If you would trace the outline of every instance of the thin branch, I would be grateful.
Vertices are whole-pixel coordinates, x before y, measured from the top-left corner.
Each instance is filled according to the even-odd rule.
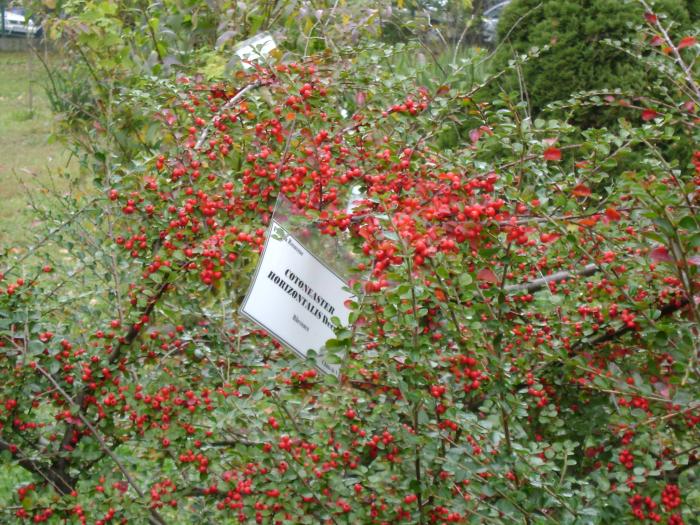
[[[62,474],[51,467],[29,458],[22,454],[21,450],[17,449],[13,454],[23,456],[16,461],[18,465],[28,471],[41,477],[55,489],[57,493],[64,496],[70,494],[73,490],[73,486],[76,481],[71,478],[66,479]],[[0,437],[0,451],[12,451],[12,445]]]
[[[41,366],[37,364],[36,369],[49,380],[60,394],[70,405],[76,413],[77,417],[87,426],[93,436],[94,436],[103,452],[107,454],[117,466],[128,482],[143,500],[145,494],[136,483],[126,468],[105,441],[101,434],[84,415],[81,411],[81,406],[76,403],[73,399],[59,384],[50,373]],[[155,509],[149,509],[150,515],[149,521],[159,525],[166,525]]]
[[[60,225],[48,233],[37,242],[34,247],[28,250],[24,255],[14,262],[14,264],[1,272],[0,273],[7,275],[23,262],[25,260],[33,255],[38,249],[42,247],[45,242],[76,220],[78,216],[79,216],[90,208],[98,199],[93,199],[85,206],[79,210]]]
[[[666,42],[670,48],[675,58],[676,62],[682,70],[685,76],[685,80],[694,92],[696,98],[696,102],[700,100],[700,89],[694,80],[692,72],[681,56],[678,47],[673,42],[666,29],[664,28],[659,19],[658,18],[654,24],[662,34]],[[640,2],[648,12],[654,12],[645,0],[640,0]]]
[[[595,264],[589,264],[579,271],[560,271],[534,280],[527,283],[508,285],[503,288],[504,292],[511,294],[516,293],[533,293],[539,291],[553,282],[555,283],[577,277],[587,277],[599,272],[599,266]]]
[[[233,106],[238,102],[250,91],[263,85],[263,81],[256,81],[256,82],[249,84],[243,88],[234,96],[222,106],[216,114],[203,129],[197,142],[195,145],[194,150],[199,150],[206,139],[214,121],[222,114]]]

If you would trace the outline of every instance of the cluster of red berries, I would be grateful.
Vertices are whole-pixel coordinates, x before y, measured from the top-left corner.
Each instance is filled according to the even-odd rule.
[[[1,287],[0,290],[0,294],[5,293],[10,296],[14,295],[16,293],[17,289],[25,285],[25,281],[23,278],[19,278],[13,283],[8,285],[4,291]],[[4,276],[0,272],[0,281],[2,281]]]
[[[632,453],[627,449],[623,449],[618,456],[619,462],[629,470],[634,467],[634,457]]]
[[[662,519],[661,515],[656,512],[657,504],[648,496],[643,496],[639,494],[636,494],[628,498],[628,502],[632,508],[632,513],[637,519],[642,520],[648,519],[654,522],[659,523]],[[645,510],[647,511],[645,515]]]
[[[674,484],[667,484],[664,489],[661,496],[661,500],[664,507],[669,511],[681,505],[681,497],[680,490],[678,486]]]

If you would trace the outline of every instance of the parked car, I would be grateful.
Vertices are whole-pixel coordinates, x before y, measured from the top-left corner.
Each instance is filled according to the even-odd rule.
[[[497,26],[503,10],[510,2],[510,0],[504,0],[499,2],[498,2],[485,10],[483,16],[483,24],[482,28],[484,39],[487,43],[493,44],[496,42],[497,34]]]
[[[7,35],[39,37],[42,32],[42,27],[34,23],[31,18],[27,19],[22,8],[7,8],[0,15],[0,33]]]

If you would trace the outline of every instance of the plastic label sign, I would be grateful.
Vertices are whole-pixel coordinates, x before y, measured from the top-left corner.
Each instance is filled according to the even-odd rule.
[[[234,53],[243,63],[244,69],[249,69],[253,67],[246,62],[250,61],[254,61],[267,58],[270,54],[277,46],[272,36],[268,32],[263,32],[248,39],[235,46]]]
[[[316,364],[323,372],[339,376],[340,365],[327,363],[323,355],[324,344],[334,337],[332,317],[337,317],[343,326],[347,325],[350,311],[346,306],[346,302],[354,297],[347,289],[347,283],[300,243],[273,219],[267,240],[251,285],[241,307],[241,313],[257,323],[278,340],[305,359],[310,349],[317,353]]]

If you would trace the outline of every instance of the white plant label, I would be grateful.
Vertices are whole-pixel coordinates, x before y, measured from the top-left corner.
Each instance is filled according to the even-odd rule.
[[[240,312],[257,323],[271,335],[305,359],[310,349],[317,353],[316,364],[323,372],[339,376],[340,365],[325,362],[323,351],[326,342],[335,337],[331,317],[337,317],[343,326],[347,326],[350,311],[345,304],[355,297],[346,289],[347,283],[303,246],[278,223],[274,219],[256,271]]]
[[[249,60],[253,61],[262,58],[267,58],[272,51],[277,47],[273,38],[269,33],[265,32],[254,36],[242,42],[236,46],[234,52],[244,64],[245,69],[252,67],[245,63],[245,61]]]

